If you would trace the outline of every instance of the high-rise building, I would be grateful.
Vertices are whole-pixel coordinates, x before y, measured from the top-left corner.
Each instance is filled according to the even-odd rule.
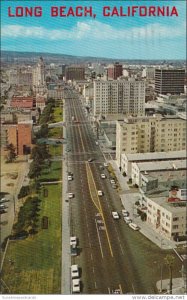
[[[121,64],[117,63],[113,64],[115,65],[109,65],[108,70],[108,79],[112,79],[115,80],[119,77],[123,75],[123,66]]]
[[[122,80],[106,81],[98,80],[94,81],[94,115],[98,115],[100,114],[104,115],[117,114],[133,115],[135,116],[140,115],[140,116],[144,115],[145,95],[145,82],[141,80],[137,80],[133,78],[126,80]]]
[[[184,93],[185,72],[185,70],[183,69],[156,69],[155,72],[155,92],[159,94],[177,94]]]
[[[34,68],[33,69],[33,85],[36,86],[40,86],[45,84],[45,66],[44,61],[42,57],[40,57],[39,61],[36,67]]]
[[[9,144],[13,144],[16,150],[16,154],[21,155],[27,154],[30,152],[32,143],[32,121],[19,122],[19,123],[15,125],[10,125],[7,129],[7,141]]]
[[[116,132],[116,157],[119,165],[121,165],[121,153],[136,153],[159,152],[166,152],[171,151],[186,150],[186,120],[175,116],[169,116],[163,117],[160,115],[154,115],[156,116],[151,116],[131,118],[127,118],[122,121],[117,121]]]
[[[67,66],[65,69],[65,75],[66,81],[71,80],[84,80],[85,78],[85,68],[81,66],[75,65],[70,65],[72,66]]]

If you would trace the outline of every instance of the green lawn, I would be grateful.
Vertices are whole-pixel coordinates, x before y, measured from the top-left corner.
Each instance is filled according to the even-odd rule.
[[[58,144],[60,145],[49,145],[49,153],[53,156],[61,156],[62,154],[62,145]]]
[[[61,184],[54,184],[56,185],[45,186],[48,190],[48,197],[44,197],[41,195],[42,200],[41,205],[40,217],[38,221],[38,228],[39,232],[37,234],[22,241],[10,241],[3,269],[3,279],[10,289],[11,293],[26,294],[53,294],[60,293],[61,273],[61,192],[62,194]],[[48,229],[41,229],[41,222],[42,216],[47,216],[49,220],[49,225]],[[15,261],[13,265],[11,266],[8,259]]]
[[[50,128],[49,131],[48,137],[51,138],[62,138],[63,136],[63,129],[59,127],[55,127],[57,128]]]

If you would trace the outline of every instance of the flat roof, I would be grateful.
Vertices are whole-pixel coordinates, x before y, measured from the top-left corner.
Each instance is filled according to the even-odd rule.
[[[145,171],[149,171],[164,170],[162,171],[172,170],[183,169],[181,170],[187,169],[186,164],[186,160],[184,159],[180,160],[178,160],[172,161],[173,160],[167,161],[162,161],[161,165],[159,161],[149,162],[145,162],[135,163],[139,169],[140,172]]]
[[[185,204],[184,206],[177,206],[175,202],[175,206],[173,203],[167,202],[167,200],[169,197],[169,196],[167,197],[157,197],[159,198],[155,197],[156,198],[149,197],[151,201],[155,202],[156,203],[162,207],[166,209],[172,213],[185,212],[186,212],[186,208]]]
[[[180,151],[176,151],[162,152],[146,153],[142,153],[130,154],[122,153],[122,159],[124,155],[125,156],[127,157],[128,161],[138,161],[142,160],[147,161],[158,160],[158,159],[160,160],[176,158],[187,158],[187,155],[186,150],[182,150]]]

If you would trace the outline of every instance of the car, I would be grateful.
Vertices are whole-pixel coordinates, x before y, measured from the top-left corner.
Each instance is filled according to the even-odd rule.
[[[77,278],[79,278],[79,269],[78,265],[74,264],[76,265],[72,265],[71,268],[71,277],[72,279]]]
[[[8,207],[7,206],[3,204],[0,204],[0,209],[4,209]]]
[[[99,167],[100,170],[104,170],[104,168],[101,164]]]
[[[103,196],[103,192],[100,190],[98,190],[98,196]]]
[[[72,293],[80,293],[80,279],[79,278],[77,279],[73,279],[72,282]]]
[[[77,246],[78,242],[78,240],[76,236],[72,236],[71,238],[70,236],[70,246]]]
[[[140,228],[137,224],[133,223],[129,223],[129,227],[136,231],[138,231]]]
[[[68,181],[72,181],[73,179],[74,178],[70,175],[68,175]]]
[[[106,161],[104,164],[104,167],[108,167],[108,163]]]
[[[100,175],[102,179],[105,179],[106,177],[106,175],[102,173],[101,175]]]
[[[90,162],[94,161],[94,158],[90,158],[89,160],[88,158],[88,162]]]
[[[114,211],[112,211],[112,215],[113,219],[119,219],[119,215],[118,212]]]
[[[71,256],[77,256],[78,254],[77,247],[75,245],[71,245],[70,248],[71,252]]]
[[[123,217],[128,217],[129,216],[129,212],[127,210],[123,209],[122,208],[122,213]]]
[[[73,173],[69,171],[68,172],[68,176],[73,176]]]
[[[0,214],[8,213],[6,212],[8,211],[4,209],[0,209]]]
[[[114,189],[118,189],[117,188],[116,184],[112,184],[112,188]]]
[[[126,224],[129,224],[133,221],[129,218],[131,217],[124,217],[124,220]]]
[[[74,198],[74,194],[71,192],[69,193],[68,194],[68,198],[70,199]]]
[[[98,145],[99,145],[98,141],[96,141],[95,144]]]
[[[113,179],[110,180],[111,184],[116,184],[115,180]]]

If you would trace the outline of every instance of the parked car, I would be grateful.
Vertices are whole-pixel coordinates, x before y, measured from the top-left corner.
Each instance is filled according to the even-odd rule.
[[[77,279],[73,279],[72,282],[72,293],[80,293],[81,288],[80,287],[80,279],[79,278]]]
[[[68,198],[70,199],[74,198],[74,194],[71,192],[69,193],[68,194]]]
[[[108,167],[108,163],[106,162],[104,162],[104,167]]]
[[[72,181],[73,179],[74,178],[70,175],[68,175],[68,181]]]
[[[112,211],[112,215],[113,219],[119,219],[119,215],[118,212],[114,211]]]
[[[79,278],[79,270],[78,265],[74,264],[76,265],[72,265],[71,268],[71,277],[72,279],[77,278]]]
[[[89,160],[88,158],[88,162],[90,162],[94,161],[94,158],[90,158]]]
[[[129,216],[129,212],[127,210],[123,209],[122,212],[123,217],[128,217]]]
[[[77,256],[78,255],[77,246],[73,245],[71,245],[70,248],[71,252],[71,256]]]
[[[126,224],[128,224],[132,222],[133,221],[129,218],[131,217],[124,217],[124,220]]]
[[[72,236],[71,238],[70,236],[70,246],[71,246],[74,245],[72,246],[77,246],[78,242],[78,240],[76,236]]]
[[[129,227],[136,231],[140,229],[140,228],[137,224],[133,223],[129,223]]]
[[[115,180],[113,179],[110,180],[111,184],[116,184]]]

